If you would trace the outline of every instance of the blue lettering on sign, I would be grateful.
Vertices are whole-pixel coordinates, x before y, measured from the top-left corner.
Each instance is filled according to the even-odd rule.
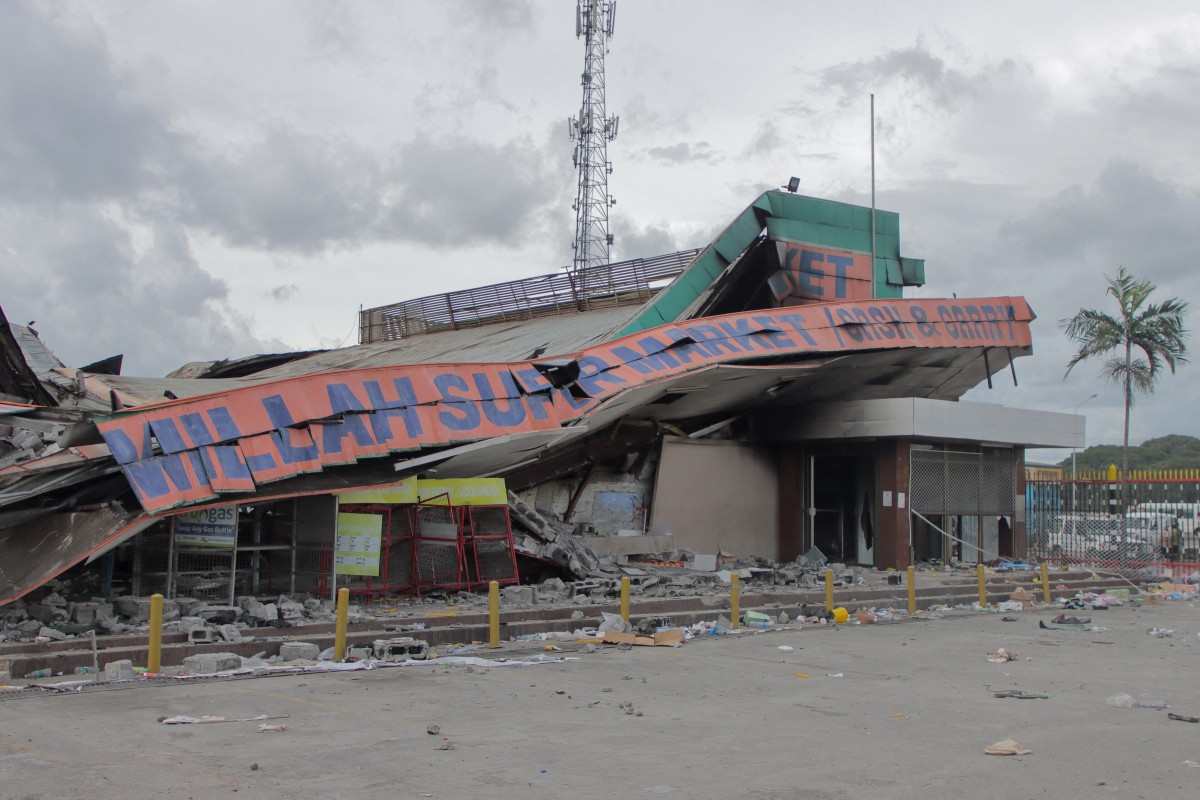
[[[294,424],[290,413],[282,397],[278,395],[274,395],[262,399],[262,404],[270,420],[276,431],[271,434],[277,450],[284,464],[290,464],[311,461],[318,458],[318,453],[316,445],[312,444],[299,447],[292,447],[285,431]]]
[[[480,396],[483,415],[492,424],[503,427],[509,427],[521,424],[526,419],[526,409],[520,398],[519,393],[511,376],[506,374],[500,376],[502,385],[508,390],[507,408],[502,408],[486,373],[473,373],[472,377]]]
[[[173,418],[164,419],[150,419],[150,427],[164,452],[175,453],[189,449],[178,429]]]
[[[216,444],[205,422],[202,415],[198,413],[186,413],[179,416],[179,422],[195,447]]]
[[[607,383],[616,386],[621,386],[627,383],[624,379],[609,371],[613,367],[599,356],[589,355],[579,358],[576,363],[580,366],[580,375],[575,382],[590,396],[596,396],[604,393],[603,384]]]
[[[839,299],[843,299],[847,297],[846,288],[846,276],[848,267],[853,263],[852,257],[832,254],[827,254],[825,258],[826,262],[834,265],[835,271],[835,298]]]
[[[757,335],[757,338],[765,341],[770,347],[779,349],[792,348],[796,347],[794,341],[785,333],[775,329],[776,323],[768,317],[764,316],[756,316],[752,319],[763,328]]]
[[[148,426],[143,424],[140,428],[142,435],[142,441],[136,445],[123,430],[118,429],[102,434],[114,457],[119,464],[128,464],[150,458],[153,454],[153,449],[150,430]]]
[[[416,397],[410,381],[405,378],[396,378],[393,383],[399,397],[394,401],[385,400],[380,384],[375,381],[365,381],[364,385],[368,398],[377,411],[370,415],[372,427],[376,440],[380,443],[390,441],[394,438],[388,419],[398,417],[403,420],[407,436],[414,439],[422,434],[422,426],[416,408]]]
[[[801,293],[810,295],[817,298],[824,298],[824,292],[819,280],[827,274],[813,266],[813,262],[823,262],[824,258],[821,254],[806,250],[802,250],[800,257],[799,281]]]
[[[817,342],[808,332],[804,323],[804,317],[801,313],[778,314],[778,319],[788,326],[791,330],[802,338],[810,347],[817,347]],[[825,308],[825,312],[829,320],[832,327],[832,317],[829,317],[829,311]],[[839,334],[839,343],[844,345]]]
[[[441,373],[433,377],[434,385],[441,395],[443,410],[439,412],[439,419],[442,425],[454,431],[469,431],[477,429],[480,425],[481,419],[480,411],[476,402],[469,400],[467,394],[455,394],[455,392],[469,392],[469,386],[464,378],[454,373]]]
[[[231,480],[238,479],[252,479],[252,475],[238,448],[234,446],[214,446],[210,449],[200,450],[207,473],[213,474],[222,474],[226,478]],[[209,453],[215,453],[218,469],[213,469]]]
[[[221,406],[210,409],[207,413],[220,441],[232,441],[241,438],[242,434],[232,417],[227,407]]]

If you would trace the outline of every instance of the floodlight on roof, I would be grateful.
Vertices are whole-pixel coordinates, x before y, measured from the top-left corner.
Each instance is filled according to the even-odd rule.
[[[798,177],[792,176],[784,188],[791,193],[796,193],[799,187],[800,181]]]

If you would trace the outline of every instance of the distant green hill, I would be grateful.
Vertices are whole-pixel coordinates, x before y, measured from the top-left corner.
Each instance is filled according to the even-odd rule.
[[[1129,466],[1131,470],[1188,469],[1200,468],[1200,438],[1184,435],[1169,435],[1147,440],[1140,445],[1129,449]],[[1111,464],[1116,464],[1119,470],[1122,462],[1122,448],[1118,445],[1097,445],[1078,452],[1076,456],[1076,467],[1079,473],[1106,469]],[[1069,456],[1058,464],[1069,470],[1072,464]]]

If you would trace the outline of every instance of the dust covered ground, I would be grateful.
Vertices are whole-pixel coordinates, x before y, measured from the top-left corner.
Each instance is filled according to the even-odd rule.
[[[420,666],[130,688],[0,701],[0,795],[7,800],[108,800],[381,796],[392,798],[743,798],[747,800],[839,798],[1175,798],[1193,794],[1200,781],[1200,742],[1200,724],[1168,720],[1166,709],[1109,707],[1104,700],[1118,692],[1171,703],[1170,713],[1200,717],[1200,609],[1184,600],[1157,607],[1070,612],[1108,630],[1041,630],[1056,613],[978,614],[903,623],[829,627],[699,639],[680,647],[602,648],[594,654],[564,644],[565,663],[500,668]],[[243,718],[266,714],[288,730],[259,734],[256,721],[164,726],[159,717],[179,715]],[[1033,751],[1026,756],[983,755],[983,747],[1009,737]],[[1049,699],[997,699],[989,689],[1049,694]],[[1009,663],[990,663],[985,656],[1001,647],[1016,655]],[[500,654],[515,658],[534,652],[528,643],[503,648]],[[1170,638],[1147,635],[1155,627],[1175,630]]]

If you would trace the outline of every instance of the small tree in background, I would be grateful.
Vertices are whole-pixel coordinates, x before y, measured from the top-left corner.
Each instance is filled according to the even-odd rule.
[[[1158,304],[1147,302],[1157,287],[1148,280],[1137,280],[1122,266],[1114,277],[1105,276],[1108,286],[1107,293],[1117,301],[1120,313],[1115,316],[1093,309],[1082,309],[1071,318],[1061,320],[1059,324],[1078,349],[1065,371],[1067,375],[1079,362],[1108,355],[1100,374],[1108,382],[1122,387],[1124,394],[1124,435],[1122,451],[1122,475],[1128,474],[1129,420],[1135,391],[1150,396],[1165,366],[1174,374],[1177,366],[1188,363],[1186,347],[1188,335],[1183,318],[1188,308],[1187,302],[1174,297]]]

